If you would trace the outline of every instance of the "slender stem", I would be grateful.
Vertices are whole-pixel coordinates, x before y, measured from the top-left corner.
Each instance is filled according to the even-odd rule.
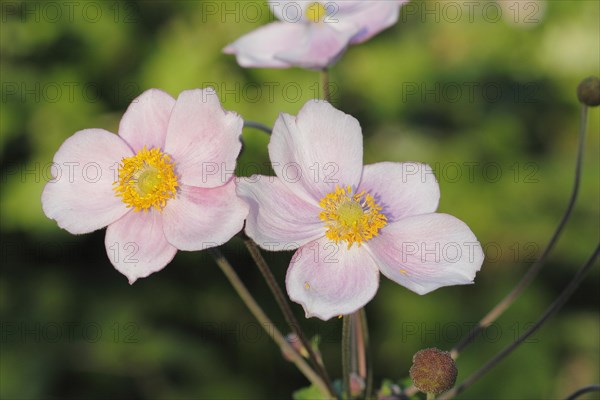
[[[351,399],[350,390],[351,349],[351,315],[343,315],[342,334],[341,348],[342,356],[342,383],[343,381],[342,399],[347,400]]]
[[[451,350],[451,354],[452,358],[457,359],[461,351],[471,343],[483,330],[494,322],[516,299],[538,274],[543,266],[549,253],[553,249],[565,226],[573,210],[578,194],[581,179],[582,165],[584,152],[587,120],[588,107],[583,104],[580,116],[580,127],[579,131],[574,183],[568,204],[559,224],[555,230],[551,238],[539,258],[534,262],[518,284],[496,306],[483,317],[475,328],[460,342]],[[405,395],[409,396],[415,394],[417,391],[413,385],[401,392]]]
[[[435,394],[433,393],[427,393],[426,396],[426,400],[435,400]]]
[[[563,290],[553,303],[549,306],[539,319],[525,332],[514,341],[498,353],[482,367],[470,376],[458,386],[438,398],[441,399],[449,399],[459,394],[474,383],[493,367],[495,366],[535,332],[554,314],[564,305],[584,279],[586,274],[594,264],[600,253],[600,245],[598,245],[592,255],[586,262],[577,272],[575,276],[567,286]]]
[[[587,393],[591,392],[596,391],[600,392],[600,385],[596,384],[595,385],[591,385],[584,387],[581,388],[576,391],[568,396],[565,400],[574,400],[578,398],[580,396]]]
[[[244,120],[244,127],[248,128],[252,128],[260,130],[270,135],[272,133],[272,129],[266,125],[265,125],[261,123],[252,121]]]
[[[209,249],[217,264],[221,269],[239,296],[246,305],[250,311],[273,341],[289,356],[291,360],[310,382],[319,388],[322,392],[331,394],[328,386],[315,371],[311,368],[297,351],[286,341],[284,337],[266,315],[254,299],[221,251],[216,248]]]
[[[496,320],[516,299],[538,274],[544,265],[548,255],[554,247],[563,231],[565,226],[571,215],[578,195],[581,178],[581,173],[584,150],[587,119],[587,106],[583,105],[581,116],[578,147],[575,172],[575,177],[573,187],[567,207],[560,222],[539,258],[534,262],[518,284],[490,311],[485,315],[474,329],[458,344],[451,351],[453,358],[457,358],[459,353],[469,344],[474,340],[477,335]]]
[[[329,70],[326,66],[326,68],[323,68],[320,72],[320,77],[321,85],[323,93],[323,99],[329,102],[331,102],[330,84],[329,75]]]
[[[334,391],[331,385],[330,380],[321,360],[317,357],[311,344],[307,339],[300,327],[299,323],[295,317],[283,293],[264,258],[256,244],[250,239],[245,239],[244,242],[259,270],[265,279],[288,324],[291,329],[297,336],[302,344],[306,349],[309,355],[309,359],[312,361],[313,365],[321,377],[326,383],[328,387],[328,393],[333,396]]]
[[[366,374],[365,399],[369,400],[372,396],[373,384],[373,375],[372,358],[370,352],[370,346],[368,324],[365,310],[362,308],[359,312],[359,325],[361,330],[362,344],[364,357],[366,360]]]
[[[367,369],[366,364],[366,360],[365,345],[363,335],[362,323],[359,310],[352,314],[353,321],[353,325],[354,345],[356,349],[356,361],[353,365],[353,371],[351,372],[356,372],[361,379],[366,379]]]

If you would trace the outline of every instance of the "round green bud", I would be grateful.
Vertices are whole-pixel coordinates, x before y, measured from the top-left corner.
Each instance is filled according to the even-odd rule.
[[[456,365],[449,352],[442,351],[436,348],[429,348],[417,352],[413,357],[413,364],[409,372],[411,378],[416,388],[425,393],[440,394],[452,388],[456,381],[458,371]]]
[[[578,86],[577,91],[577,95],[580,102],[588,106],[596,106],[600,105],[600,80],[598,77],[590,76],[582,81]]]

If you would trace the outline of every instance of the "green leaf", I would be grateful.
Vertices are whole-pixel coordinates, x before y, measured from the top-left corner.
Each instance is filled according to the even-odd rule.
[[[311,386],[300,389],[293,393],[293,400],[328,400],[329,396],[321,391],[317,386],[311,385]]]
[[[393,394],[393,390],[392,388],[395,384],[392,380],[388,379],[384,379],[382,383],[381,388],[378,392],[379,396],[389,396]]]

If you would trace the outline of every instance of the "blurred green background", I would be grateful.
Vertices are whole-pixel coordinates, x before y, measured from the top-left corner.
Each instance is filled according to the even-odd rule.
[[[247,1],[31,2],[1,1],[1,162],[0,395],[2,399],[92,398],[153,399],[285,399],[307,383],[256,324],[207,253],[180,253],[163,271],[130,285],[111,265],[104,251],[104,231],[72,237],[43,215],[39,201],[53,155],[63,141],[79,129],[97,127],[116,132],[120,118],[131,100],[147,88],[161,88],[175,96],[183,89],[215,85],[227,110],[235,110],[247,119],[272,125],[279,112],[297,113],[305,101],[318,95],[318,72],[302,70],[243,69],[220,49],[241,35],[273,19],[264,3]],[[596,1],[415,1],[405,6],[398,24],[363,45],[351,47],[331,73],[334,104],[359,119],[364,131],[365,163],[406,160],[427,162],[435,168],[442,192],[440,209],[467,222],[487,250],[487,259],[473,286],[443,288],[427,296],[419,296],[383,278],[376,298],[368,304],[376,385],[384,378],[404,379],[417,349],[434,346],[449,350],[513,286],[547,242],[563,211],[572,185],[579,115],[575,89],[582,77],[600,74],[600,3]],[[564,309],[520,348],[463,395],[464,399],[517,399],[562,398],[576,388],[599,381],[600,275],[597,266]],[[600,113],[598,107],[590,112],[582,188],[574,215],[544,271],[513,307],[460,356],[459,382],[527,328],[561,290],[599,241],[599,141]],[[237,237],[224,247],[239,274],[277,325],[285,331],[283,318]],[[340,377],[340,321],[305,320],[300,306],[292,305],[310,335],[321,335],[323,356],[332,376]],[[240,174],[256,172],[255,165],[267,162],[267,135],[248,128],[244,132],[245,149],[239,165]],[[267,257],[281,283],[292,253],[269,253]]]

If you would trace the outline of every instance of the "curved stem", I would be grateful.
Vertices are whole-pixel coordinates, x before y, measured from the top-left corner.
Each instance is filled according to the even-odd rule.
[[[549,306],[539,319],[525,332],[514,341],[498,353],[482,367],[470,376],[458,386],[442,395],[437,399],[450,399],[459,394],[474,383],[493,367],[495,366],[535,332],[554,314],[564,305],[584,279],[586,274],[594,264],[600,253],[600,245],[598,245],[592,255],[586,262],[577,272],[575,276],[567,286],[563,290],[553,303]]]
[[[286,341],[284,337],[266,315],[254,299],[221,251],[216,248],[208,249],[223,272],[237,293],[253,315],[261,325],[265,331],[278,346],[289,356],[291,360],[309,381],[320,389],[324,393],[330,393],[328,385],[314,371],[306,362],[298,352]]]
[[[584,387],[581,388],[576,391],[568,396],[565,400],[574,400],[578,398],[580,396],[587,393],[591,392],[596,391],[600,392],[600,385],[596,384],[595,385],[591,385]]]
[[[351,358],[351,320],[350,322],[351,315],[343,315],[342,336],[341,346],[342,358],[342,380],[343,384],[342,395],[342,399],[347,400],[351,399],[350,390],[350,380]]]
[[[300,328],[300,324],[295,317],[283,293],[265,260],[256,244],[250,239],[245,239],[244,242],[259,270],[265,279],[279,306],[285,318],[287,323],[291,329],[297,336],[302,344],[306,349],[312,362],[314,367],[327,385],[328,389],[327,393],[333,396],[334,392],[327,373],[320,359],[316,355],[312,346]]]
[[[580,185],[582,164],[584,152],[585,138],[587,119],[587,106],[583,106],[581,116],[578,147],[575,172],[575,177],[573,187],[567,207],[560,222],[542,253],[540,257],[534,262],[526,273],[514,288],[490,311],[483,317],[475,328],[460,342],[451,351],[452,356],[456,359],[458,355],[466,346],[472,342],[477,335],[496,320],[516,299],[538,274],[544,265],[548,255],[554,247],[563,231],[565,226],[571,215],[578,195]]]
[[[574,183],[567,207],[561,219],[550,240],[544,249],[540,257],[534,262],[518,284],[490,311],[484,316],[473,330],[451,350],[451,355],[454,359],[458,358],[461,351],[471,343],[483,330],[494,322],[516,299],[538,274],[543,266],[549,253],[553,249],[565,226],[571,214],[578,195],[581,178],[581,174],[584,150],[588,108],[583,104],[580,116],[580,124]],[[405,395],[409,396],[415,394],[417,391],[413,385],[401,392]]]
[[[272,134],[272,129],[266,125],[265,125],[261,123],[252,121],[244,120],[244,127],[247,128],[252,128],[260,130],[268,134]]]

